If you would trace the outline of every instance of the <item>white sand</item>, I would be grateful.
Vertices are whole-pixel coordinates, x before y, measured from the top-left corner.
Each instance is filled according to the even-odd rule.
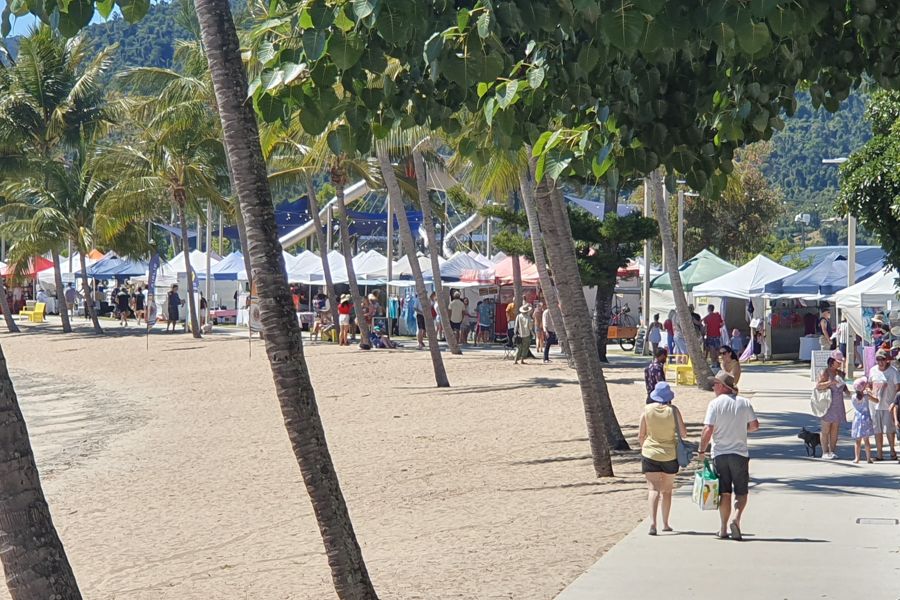
[[[335,597],[318,530],[285,432],[262,344],[256,340],[250,359],[246,338],[213,334],[200,341],[183,334],[153,334],[147,353],[144,338],[108,325],[112,333],[98,340],[87,332],[66,336],[48,327],[30,327],[22,335],[0,337],[28,424],[51,509],[86,599],[325,599]],[[329,345],[312,345],[307,355],[330,446],[371,576],[382,599],[550,599],[644,517],[645,488],[635,451],[615,457],[617,478],[602,481],[593,477],[579,391],[574,373],[561,363],[514,366],[496,353],[470,352],[461,357],[444,356],[453,388],[436,390],[428,353],[412,350],[363,352]],[[606,372],[619,418],[633,445],[644,396],[641,370],[616,368]],[[690,423],[698,421],[710,395],[680,387],[678,402]]]

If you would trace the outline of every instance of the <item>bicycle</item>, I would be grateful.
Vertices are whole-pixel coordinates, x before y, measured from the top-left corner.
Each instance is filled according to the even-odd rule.
[[[636,320],[630,314],[630,308],[627,302],[621,308],[617,304],[613,307],[608,331],[608,339],[617,341],[622,350],[627,352],[634,349],[638,329]]]

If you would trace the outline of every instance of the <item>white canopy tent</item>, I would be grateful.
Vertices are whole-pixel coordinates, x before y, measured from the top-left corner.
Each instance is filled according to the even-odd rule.
[[[73,252],[70,262],[70,257],[60,257],[60,270],[63,283],[69,283],[75,282],[76,278],[75,274],[81,271],[80,258],[79,253]],[[53,269],[47,269],[38,273],[38,279],[42,288],[51,294],[55,294],[55,275]],[[92,259],[88,257],[85,262],[88,267],[96,263],[98,259]],[[3,263],[0,263],[3,267],[7,266]]]
[[[405,276],[413,277],[411,276],[413,275],[410,263],[407,256],[403,256],[400,260],[396,261],[393,266],[393,278],[399,278]],[[423,272],[431,270],[431,263],[430,258],[420,253],[417,256],[420,267]],[[446,262],[442,257],[438,257],[439,264],[442,265]]]
[[[882,271],[856,284],[838,292],[832,297],[836,305],[846,317],[853,331],[870,341],[871,332],[869,320],[864,318],[863,308],[886,309],[890,303],[892,310],[896,310],[900,305],[900,288],[897,287],[898,271],[893,269],[888,271]]]
[[[797,271],[779,264],[760,254],[747,263],[733,271],[694,287],[693,296],[709,296],[721,298],[736,298],[746,300],[762,296],[766,284],[793,274]]]
[[[355,273],[358,280],[370,280],[383,281],[387,279],[388,264],[388,260],[386,256],[373,249],[355,256],[353,260]]]

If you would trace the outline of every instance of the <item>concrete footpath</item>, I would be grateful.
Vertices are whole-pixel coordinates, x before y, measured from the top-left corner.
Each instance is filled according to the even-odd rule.
[[[557,596],[557,600],[584,600],[620,598],[720,599],[724,597],[789,600],[833,598],[837,599],[900,600],[900,463],[887,460],[873,464],[853,464],[853,450],[848,429],[842,431],[838,447],[839,461],[807,458],[802,441],[795,436],[802,426],[818,428],[818,422],[809,413],[810,388],[808,369],[752,369],[744,372],[741,388],[752,394],[752,402],[762,428],[751,436],[751,486],[748,507],[742,522],[744,542],[714,538],[718,523],[718,511],[701,511],[691,503],[689,486],[676,490],[670,521],[675,532],[648,536],[649,519],[639,526]]]

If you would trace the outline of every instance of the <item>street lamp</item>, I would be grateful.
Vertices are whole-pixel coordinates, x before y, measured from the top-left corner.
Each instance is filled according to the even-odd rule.
[[[856,233],[857,225],[855,216],[848,212],[848,250],[847,254],[848,270],[848,280],[847,278],[848,287],[855,283],[855,269],[856,247]],[[839,166],[848,161],[848,157],[838,157],[836,158],[830,158],[822,159],[822,164]]]

